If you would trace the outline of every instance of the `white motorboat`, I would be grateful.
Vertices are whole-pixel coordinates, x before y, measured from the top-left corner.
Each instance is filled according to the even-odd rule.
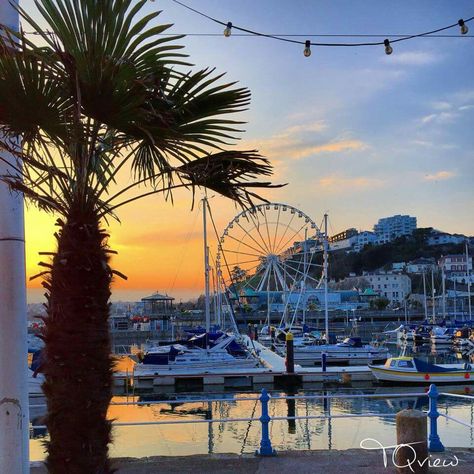
[[[432,329],[430,338],[432,343],[438,345],[445,344],[449,345],[453,343],[454,331],[447,328],[439,327],[437,326]]]
[[[305,366],[320,365],[322,360],[322,354],[325,353],[327,363],[342,363],[352,365],[362,365],[379,361],[384,361],[391,355],[386,347],[367,344],[362,344],[360,338],[356,337],[348,337],[342,343],[332,344],[310,344],[294,345],[294,357],[295,363]]]
[[[243,351],[237,355],[233,354],[229,351],[229,347],[235,340],[235,336],[224,334],[221,338],[216,341],[212,347],[205,348],[197,347],[191,347],[180,344],[175,344],[164,346],[155,346],[149,349],[145,354],[141,363],[136,364],[134,368],[134,375],[140,376],[149,375],[160,375],[174,373],[206,373],[210,372],[217,373],[222,370],[253,368],[259,366],[259,361],[250,354]]]

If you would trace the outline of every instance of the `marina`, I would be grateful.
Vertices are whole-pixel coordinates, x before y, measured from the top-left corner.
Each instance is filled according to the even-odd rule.
[[[310,2],[207,0],[0,0],[0,474],[286,473],[425,474],[436,471],[470,473],[474,462],[474,232],[472,216],[472,47],[474,18],[470,2],[405,2],[392,9],[380,2]]]

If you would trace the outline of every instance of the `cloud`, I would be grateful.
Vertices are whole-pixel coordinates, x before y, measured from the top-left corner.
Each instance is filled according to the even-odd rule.
[[[328,130],[328,123],[324,120],[317,120],[306,123],[293,125],[267,138],[249,140],[244,142],[245,147],[258,149],[264,155],[272,159],[273,163],[275,164],[282,160],[299,160],[314,155],[324,153],[331,153],[353,151],[359,151],[368,148],[368,145],[361,140],[353,138],[347,132],[332,140],[324,138],[323,133]]]
[[[459,145],[454,144],[446,143],[441,144],[433,141],[429,141],[424,139],[416,139],[411,142],[412,144],[419,146],[429,148],[434,148],[446,150],[450,150],[459,148]]]
[[[424,180],[427,181],[436,181],[447,180],[452,178],[456,176],[456,173],[452,171],[443,170],[432,174],[428,174],[424,176]]]
[[[469,110],[474,108],[474,105],[470,104],[465,105],[461,106],[457,109],[460,111]]]
[[[350,177],[338,175],[329,175],[319,179],[317,183],[320,187],[327,191],[336,191],[341,192],[346,189],[348,190],[359,189],[357,190],[378,188],[384,185],[385,181],[377,178],[363,177]]]
[[[319,120],[311,123],[296,125],[289,127],[283,131],[280,135],[285,137],[297,135],[310,132],[314,132],[319,133],[327,129],[328,126],[326,121],[322,120]]]
[[[442,58],[442,56],[431,52],[423,51],[418,51],[400,52],[398,53],[394,51],[394,54],[389,57],[386,56],[383,58],[384,62],[388,62],[393,64],[402,65],[424,65],[433,64],[439,62]]]
[[[338,141],[335,141],[322,144],[306,146],[297,146],[293,149],[289,151],[287,156],[291,159],[298,160],[315,154],[326,153],[333,153],[346,151],[361,150],[367,149],[368,145],[359,140],[342,140]]]
[[[432,104],[433,108],[437,110],[448,110],[452,108],[452,104],[446,101],[437,101]]]
[[[459,117],[459,113],[447,112],[442,112],[438,113],[433,113],[425,116],[420,119],[421,124],[427,124],[432,123],[441,124],[452,123],[455,119]]]

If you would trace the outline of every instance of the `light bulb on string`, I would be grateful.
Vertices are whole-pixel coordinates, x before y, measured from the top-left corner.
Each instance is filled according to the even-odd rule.
[[[232,26],[232,22],[228,22],[226,28],[224,30],[224,36],[226,37],[230,37],[231,35]]]
[[[304,52],[303,52],[305,57],[307,57],[311,56],[311,47],[310,49],[311,44],[310,40],[306,40],[305,43],[305,45]]]
[[[458,22],[459,27],[460,25],[460,31],[462,35],[467,34],[469,30],[463,19],[460,19]]]
[[[384,42],[385,49],[385,53],[388,55],[392,54],[393,50],[393,49],[390,44],[390,41],[387,39],[385,39]]]

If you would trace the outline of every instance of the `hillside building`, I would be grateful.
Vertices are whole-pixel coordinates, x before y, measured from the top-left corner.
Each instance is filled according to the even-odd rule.
[[[364,278],[370,283],[370,288],[380,296],[388,299],[391,304],[400,304],[411,292],[411,280],[407,275],[401,274],[397,274],[386,272],[379,272],[377,273],[364,273]]]
[[[378,223],[374,225],[374,231],[377,237],[377,243],[380,244],[386,243],[398,237],[411,235],[417,227],[416,217],[412,217],[408,215],[396,215],[389,217],[379,219]]]

